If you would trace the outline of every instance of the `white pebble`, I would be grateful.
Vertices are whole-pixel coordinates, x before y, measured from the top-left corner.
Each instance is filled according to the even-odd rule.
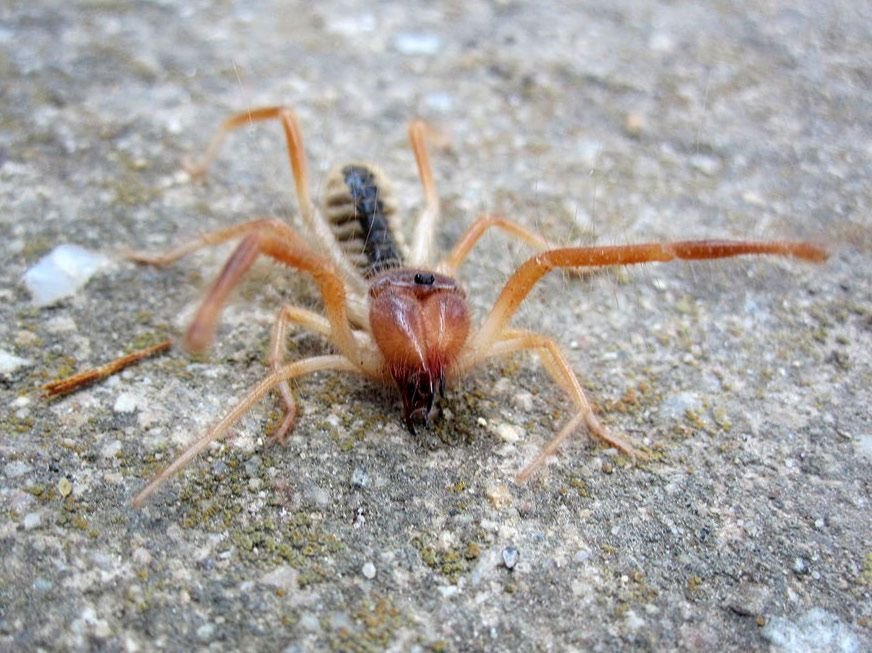
[[[530,411],[533,409],[534,403],[533,395],[525,390],[516,394],[512,399],[513,405],[517,408],[524,411]]]
[[[510,545],[504,548],[501,553],[502,560],[505,567],[510,570],[514,569],[518,562],[520,557],[520,553],[516,547]]]
[[[122,449],[122,442],[116,439],[109,442],[101,448],[100,455],[104,458],[114,458]]]
[[[9,478],[13,478],[24,475],[32,470],[32,466],[22,461],[13,461],[5,465],[4,470],[5,475]]]
[[[93,253],[77,245],[65,244],[57,247],[41,259],[24,274],[24,282],[31,294],[33,302],[36,306],[46,306],[73,294],[87,282],[96,272],[107,264],[108,260],[102,255]]]
[[[199,640],[203,641],[207,641],[211,640],[214,636],[215,632],[215,624],[207,623],[202,625],[197,629],[196,634]]]
[[[861,434],[856,440],[854,444],[855,450],[859,455],[872,460],[872,433],[868,433],[866,434]]]
[[[699,398],[696,394],[687,392],[668,395],[660,404],[658,411],[661,420],[666,421],[675,421],[683,419],[686,415],[688,411],[700,411],[703,407]]]
[[[41,518],[40,514],[35,512],[31,512],[26,515],[23,520],[23,525],[25,530],[32,530],[38,527],[41,522]]]
[[[513,443],[517,442],[520,439],[521,435],[518,428],[511,424],[507,423],[502,423],[496,426],[495,430],[497,434],[504,442]]]
[[[393,41],[394,48],[402,54],[411,55],[431,55],[436,53],[441,49],[442,41],[438,35],[427,33],[406,32],[397,35]]]
[[[693,167],[702,173],[707,176],[713,176],[718,173],[721,168],[721,163],[717,158],[703,154],[696,154],[691,157],[690,162]]]
[[[133,393],[125,392],[118,395],[118,396],[113,407],[114,412],[119,413],[131,413],[135,411],[139,405],[141,400],[139,396]]]
[[[455,104],[453,96],[447,93],[441,92],[427,93],[423,99],[425,106],[430,110],[441,113],[448,113],[453,109]]]
[[[574,556],[574,561],[581,563],[585,562],[591,558],[591,551],[586,549],[578,550]]]
[[[849,624],[843,623],[838,616],[819,607],[815,607],[809,610],[794,621],[781,616],[772,618],[762,630],[761,635],[772,644],[774,649],[803,653],[817,651],[841,651],[847,653],[855,653],[861,650],[861,642]]]
[[[32,364],[32,361],[28,359],[19,357],[5,350],[0,350],[0,374],[10,374],[19,368]]]
[[[327,31],[344,36],[350,37],[372,32],[377,28],[377,22],[375,16],[370,13],[356,13],[351,16],[342,16],[329,21],[326,26]]]
[[[362,567],[361,572],[364,577],[370,580],[374,579],[376,575],[376,569],[373,563],[368,561]]]
[[[264,584],[289,592],[295,590],[298,586],[299,571],[287,565],[281,565],[272,571],[262,576],[260,580]]]

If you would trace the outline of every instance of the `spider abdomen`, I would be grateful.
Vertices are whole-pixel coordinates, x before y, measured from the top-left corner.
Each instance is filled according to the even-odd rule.
[[[403,263],[402,245],[392,224],[395,207],[389,185],[384,176],[378,169],[368,164],[349,164],[338,169],[329,175],[326,185],[325,212],[329,226],[345,255],[352,262],[365,278],[369,279],[386,270],[401,267]]]

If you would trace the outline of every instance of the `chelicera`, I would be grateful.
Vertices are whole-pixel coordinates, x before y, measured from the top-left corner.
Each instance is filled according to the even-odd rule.
[[[613,246],[553,248],[544,238],[505,218],[486,214],[476,219],[447,256],[434,261],[432,242],[440,208],[425,143],[426,124],[415,120],[408,129],[426,204],[416,223],[410,248],[405,247],[392,223],[395,209],[385,176],[370,164],[354,163],[335,170],[328,178],[322,212],[312,203],[301,131],[294,113],[285,107],[265,107],[234,115],[220,125],[201,163],[188,167],[194,177],[204,174],[230,131],[253,122],[277,120],[283,128],[304,230],[302,234],[279,219],[258,219],[209,233],[161,254],[126,252],[130,259],[149,265],[165,266],[198,249],[237,239],[239,243],[210,287],[181,343],[188,352],[200,352],[212,343],[223,305],[256,260],[263,255],[311,276],[323,300],[324,315],[291,304],[280,308],[271,334],[270,373],[226,415],[180,455],[133,499],[137,507],[212,442],[224,437],[233,424],[267,394],[277,389],[285,416],[272,438],[283,443],[294,427],[298,409],[288,381],[321,371],[345,371],[395,386],[402,401],[404,422],[410,430],[431,416],[435,397],[453,382],[489,360],[525,351],[535,352],[552,380],[569,396],[575,413],[516,477],[519,482],[528,479],[571,434],[584,426],[592,436],[632,457],[641,455],[630,443],[607,430],[595,416],[576,375],[556,343],[546,335],[510,326],[511,318],[537,282],[547,273],[557,268],[595,268],[674,260],[694,260],[768,254],[821,262],[828,256],[824,249],[809,242],[704,240]],[[530,246],[536,253],[521,264],[506,282],[492,308],[480,323],[473,325],[465,293],[454,276],[482,234],[494,227]],[[289,325],[297,325],[323,336],[336,352],[286,363],[285,341]]]

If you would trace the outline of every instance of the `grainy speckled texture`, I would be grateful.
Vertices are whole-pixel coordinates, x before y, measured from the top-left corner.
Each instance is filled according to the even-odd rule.
[[[533,8],[522,2],[322,3],[108,2],[6,3],[0,11],[0,350],[31,362],[0,377],[0,649],[89,650],[647,650],[758,650],[780,641],[841,636],[842,650],[870,646],[872,551],[870,540],[870,177],[870,13],[864,2],[633,3],[612,1]],[[535,292],[518,320],[557,337],[609,427],[655,449],[658,460],[634,468],[579,436],[535,482],[518,488],[511,475],[567,417],[568,404],[533,361],[523,357],[487,368],[451,391],[447,417],[417,440],[404,431],[392,394],[340,375],[321,375],[298,385],[304,414],[287,449],[262,447],[270,405],[245,418],[234,441],[199,460],[139,512],[128,503],[142,483],[261,376],[271,319],[283,299],[318,305],[309,283],[265,264],[231,304],[213,353],[195,361],[176,351],[61,401],[45,402],[34,391],[42,381],[180,331],[226,249],[198,254],[167,270],[138,268],[118,258],[72,298],[46,310],[31,307],[20,276],[56,244],[73,243],[111,254],[117,243],[157,249],[190,234],[260,215],[294,216],[295,206],[278,126],[266,125],[235,134],[206,183],[190,184],[178,162],[202,148],[216,124],[234,110],[274,102],[294,105],[304,127],[315,184],[335,162],[362,157],[379,162],[395,179],[399,201],[410,212],[421,203],[404,124],[421,115],[442,131],[446,147],[432,154],[445,209],[439,245],[448,246],[481,209],[504,212],[560,242],[617,242],[694,237],[809,238],[829,244],[835,255],[822,267],[776,260],[656,266],[586,279],[552,277]],[[494,234],[462,272],[479,316],[524,251]],[[325,352],[320,338],[295,332],[288,345],[292,357]],[[514,571],[501,566],[501,551],[511,544],[521,553]]]

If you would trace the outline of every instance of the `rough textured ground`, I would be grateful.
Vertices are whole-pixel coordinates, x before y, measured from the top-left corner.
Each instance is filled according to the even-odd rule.
[[[872,266],[869,261],[871,14],[861,2],[643,3],[613,1],[533,8],[519,2],[419,3],[297,2],[6,3],[0,10],[0,344],[4,367],[0,381],[0,648],[39,650],[665,650],[860,650],[872,646],[872,546],[870,524]],[[655,460],[636,466],[579,436],[531,484],[515,486],[512,475],[568,417],[568,403],[533,360],[521,356],[488,367],[452,389],[439,424],[413,438],[402,427],[395,398],[354,378],[327,373],[298,384],[304,414],[287,449],[262,447],[273,407],[266,402],[242,422],[233,441],[211,450],[139,511],[129,501],[142,484],[262,375],[271,319],[282,301],[319,305],[309,282],[264,264],[229,307],[214,351],[195,360],[178,350],[58,402],[39,399],[38,384],[179,332],[227,250],[204,252],[163,271],[133,266],[112,253],[117,244],[158,249],[194,233],[265,214],[293,218],[295,206],[278,126],[247,129],[233,138],[205,184],[190,183],[179,162],[203,147],[215,125],[232,111],[274,102],[294,105],[305,129],[313,179],[320,185],[329,166],[356,157],[377,161],[394,176],[399,200],[410,216],[421,202],[404,124],[420,115],[438,129],[444,143],[432,154],[445,210],[439,246],[448,246],[481,210],[502,212],[557,241],[614,243],[689,237],[807,238],[830,245],[834,256],[823,266],[776,260],[660,265],[582,279],[553,276],[538,288],[517,320],[559,340],[608,426],[649,448]],[[114,261],[72,297],[48,308],[33,308],[21,275],[62,242],[106,252]],[[481,315],[524,250],[493,234],[462,272],[477,315]],[[320,337],[294,332],[288,346],[293,358],[325,352]]]

